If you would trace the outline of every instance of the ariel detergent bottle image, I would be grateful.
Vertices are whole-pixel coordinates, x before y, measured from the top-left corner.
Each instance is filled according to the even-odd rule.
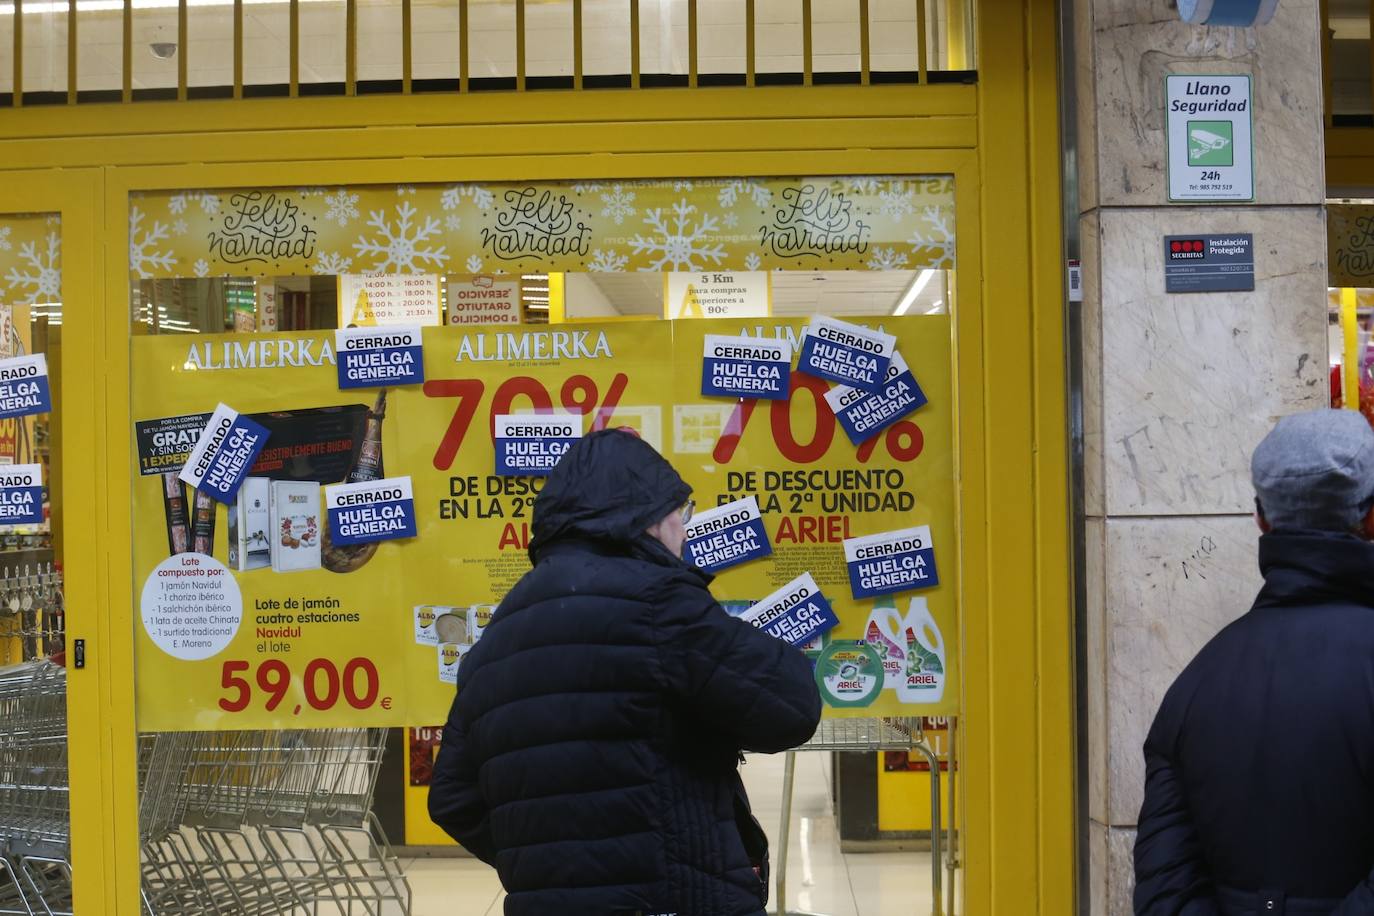
[[[907,614],[902,621],[904,640],[906,648],[902,679],[897,688],[898,699],[904,703],[934,703],[942,700],[946,678],[946,658],[945,647],[940,630],[929,610],[926,598],[912,598]]]
[[[904,683],[904,665],[907,654],[902,636],[903,618],[891,597],[881,597],[876,600],[866,625],[864,641],[870,645],[882,660],[884,674],[883,685],[885,689],[896,689]]]

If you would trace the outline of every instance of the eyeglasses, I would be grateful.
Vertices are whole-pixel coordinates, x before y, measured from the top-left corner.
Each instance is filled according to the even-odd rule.
[[[681,511],[681,521],[684,526],[689,524],[694,513],[695,505],[695,501],[689,499]]]

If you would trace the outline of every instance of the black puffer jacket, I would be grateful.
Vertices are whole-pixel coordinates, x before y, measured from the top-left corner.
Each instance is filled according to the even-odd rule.
[[[496,867],[507,892],[507,916],[759,916],[768,892],[753,866],[766,864],[766,839],[750,812],[737,771],[740,750],[778,752],[809,739],[819,720],[820,702],[808,661],[797,650],[727,615],[706,590],[710,578],[676,558],[643,531],[684,503],[690,491],[667,462],[635,436],[613,431],[588,435],[562,459],[536,501],[531,556],[536,565],[508,595],[459,671],[458,689],[435,770],[429,805],[432,819],[475,855]]]
[[[1371,916],[1374,912],[1374,640],[1374,545],[1350,536],[1312,532],[1277,532],[1261,537],[1259,556],[1266,583],[1252,610],[1219,633],[1186,669],[1167,693],[1145,744],[1147,779],[1135,851],[1135,912],[1141,916]]]

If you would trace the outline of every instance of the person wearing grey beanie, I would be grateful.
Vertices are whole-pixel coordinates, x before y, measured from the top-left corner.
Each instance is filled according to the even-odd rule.
[[[1374,914],[1374,431],[1358,412],[1318,409],[1282,418],[1254,451],[1251,466],[1260,536],[1259,562],[1265,583],[1250,611],[1221,631],[1191,662],[1167,692],[1145,743],[1146,783],[1135,848],[1135,913],[1139,916],[1347,916]]]

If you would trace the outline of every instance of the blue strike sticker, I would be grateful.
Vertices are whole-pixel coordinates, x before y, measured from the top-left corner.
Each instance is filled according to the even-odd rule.
[[[582,420],[580,416],[558,415],[498,415],[495,419],[495,474],[501,476],[547,476],[560,459],[582,435]]]
[[[41,466],[37,463],[0,466],[0,524],[9,525],[40,524],[43,520],[42,487]]]
[[[405,476],[365,482],[330,486],[325,489],[327,518],[332,544],[349,545],[416,537],[417,527],[411,477]]]
[[[824,597],[811,574],[807,572],[765,598],[740,615],[741,619],[796,647],[802,647],[818,635],[838,625],[838,618],[828,600]]]
[[[179,476],[182,481],[223,503],[232,504],[240,487],[266,443],[269,433],[266,428],[221,403],[217,407],[199,438]]]
[[[853,597],[857,599],[938,586],[939,582],[929,525],[844,540],[844,549]]]
[[[762,340],[754,338],[706,335],[704,339],[701,394],[705,396],[783,400],[789,396],[792,347],[788,340]]]
[[[772,550],[756,499],[750,497],[695,514],[686,528],[685,558],[699,568],[709,572],[714,572],[771,554]]]
[[[839,386],[826,393],[825,398],[849,439],[857,445],[925,405],[929,401],[900,353],[894,353],[882,391],[872,393],[848,386]]]
[[[45,354],[34,354],[8,359],[0,360],[0,419],[4,419],[51,412],[51,393]]]
[[[896,339],[893,335],[823,316],[815,316],[807,327],[803,339],[798,371],[868,391],[877,391],[882,387],[896,344]]]
[[[424,379],[422,333],[419,326],[394,326],[395,327],[348,328],[336,330],[336,344],[338,383],[340,389],[385,387],[423,383]]]

